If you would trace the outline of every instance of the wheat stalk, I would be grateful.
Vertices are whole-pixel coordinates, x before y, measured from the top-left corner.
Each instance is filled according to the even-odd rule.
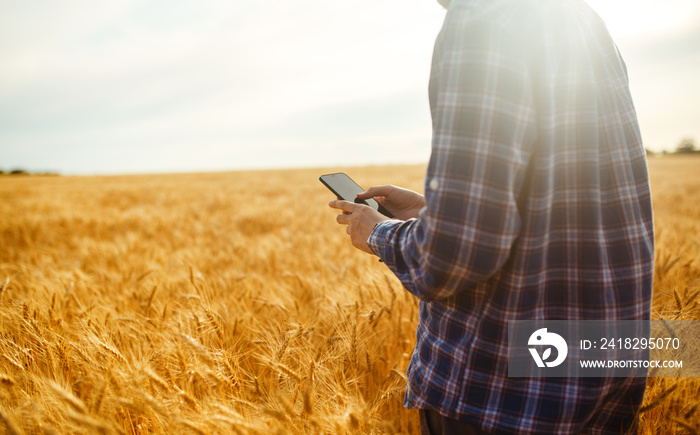
[[[52,381],[47,381],[47,386],[65,402],[69,404],[73,409],[82,414],[87,414],[88,410],[86,406],[83,401],[78,398],[70,392],[66,390],[58,384]]]
[[[673,420],[684,429],[689,433],[692,435],[695,435],[700,434],[698,427],[682,420],[674,417]]]
[[[6,415],[4,411],[0,408],[0,419],[4,424],[8,435],[20,435],[24,433],[9,416]]]
[[[678,384],[674,384],[659,394],[657,394],[652,402],[640,408],[639,414],[642,414],[651,410],[660,405],[665,398],[678,388]]]

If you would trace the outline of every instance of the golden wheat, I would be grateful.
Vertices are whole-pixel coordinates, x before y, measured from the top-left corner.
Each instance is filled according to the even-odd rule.
[[[406,369],[414,343],[417,304],[381,263],[353,249],[326,205],[331,196],[316,179],[323,170],[258,171],[229,173],[93,177],[0,177],[0,373],[0,426],[8,433],[95,433],[157,434],[166,433],[418,433],[417,413],[402,408]],[[656,217],[657,247],[654,318],[698,319],[700,206],[698,159],[663,158],[650,160]],[[697,431],[700,383],[693,379],[650,378],[642,416],[642,433]],[[352,168],[352,176],[365,186],[390,182],[421,191],[425,166]]]

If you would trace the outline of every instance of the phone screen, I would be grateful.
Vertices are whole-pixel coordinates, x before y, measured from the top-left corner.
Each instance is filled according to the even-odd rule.
[[[356,183],[345,173],[334,173],[323,175],[319,178],[322,183],[332,191],[335,195],[341,199],[354,202],[365,204],[389,217],[394,217],[388,211],[373,199],[361,200],[357,199],[357,194],[366,191]]]

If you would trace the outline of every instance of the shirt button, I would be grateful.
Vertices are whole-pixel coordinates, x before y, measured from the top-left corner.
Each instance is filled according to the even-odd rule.
[[[434,178],[430,181],[429,186],[432,190],[437,190],[439,186],[439,184],[438,180]]]

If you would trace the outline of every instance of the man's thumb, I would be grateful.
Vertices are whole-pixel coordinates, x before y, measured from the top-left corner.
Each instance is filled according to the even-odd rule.
[[[368,189],[364,192],[358,194],[357,197],[361,199],[366,199],[375,197],[380,196],[387,196],[388,192],[387,191],[387,186],[373,186]]]

